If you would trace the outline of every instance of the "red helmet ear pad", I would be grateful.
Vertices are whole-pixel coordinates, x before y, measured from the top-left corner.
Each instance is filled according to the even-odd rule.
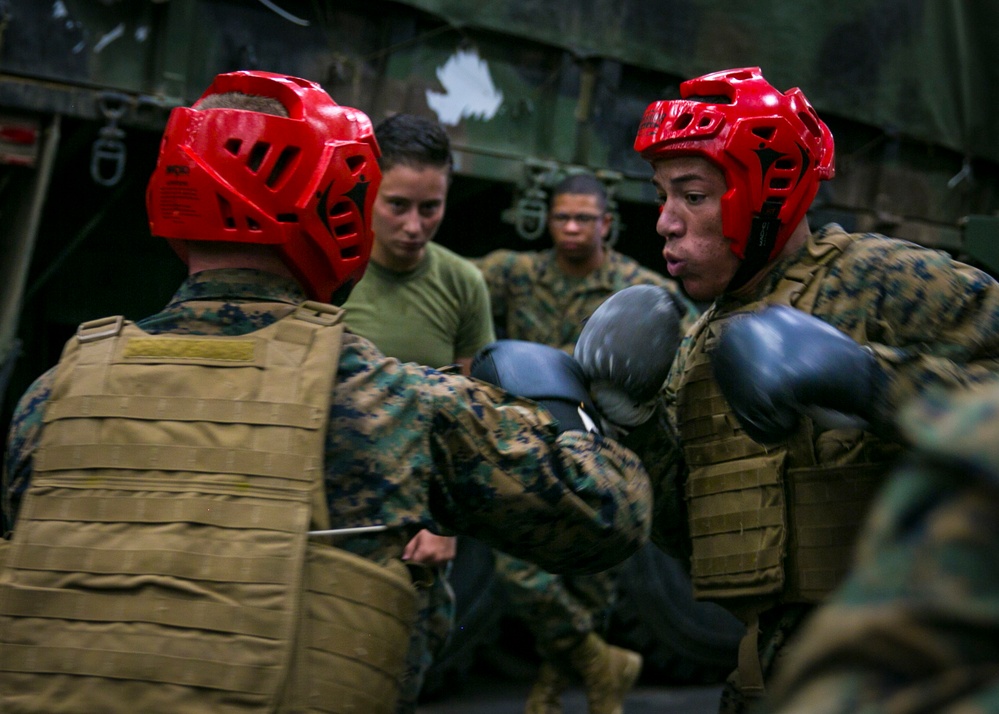
[[[333,291],[348,281],[355,282],[364,274],[371,248],[370,213],[381,177],[377,162],[379,153],[369,118],[357,109],[338,106],[318,85],[304,80],[266,73],[241,72],[219,76],[203,96],[234,91],[277,99],[288,109],[288,117],[236,109],[173,109],[164,133],[158,163],[147,189],[147,206],[152,233],[170,240],[184,258],[183,241],[200,240],[273,245],[313,299],[328,300]]]
[[[650,103],[640,124],[634,147],[647,161],[682,155],[702,156],[717,165],[725,175],[727,191],[722,200],[723,230],[732,250],[739,258],[744,258],[754,219],[761,214],[781,221],[768,257],[776,257],[814,200],[819,182],[834,176],[834,144],[832,134],[798,88],[781,93],[764,79],[756,67],[718,72],[684,82],[680,87],[681,99]]]

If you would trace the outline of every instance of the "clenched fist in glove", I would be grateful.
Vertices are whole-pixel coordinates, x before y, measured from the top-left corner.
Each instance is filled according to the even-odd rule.
[[[563,351],[547,345],[522,340],[502,339],[486,345],[474,356],[470,373],[472,377],[500,387],[514,395],[531,399],[545,407],[557,419],[561,431],[572,430],[599,431],[593,421],[596,411],[591,402],[580,367],[572,357]]]
[[[786,306],[773,306],[734,321],[723,333],[711,357],[716,380],[747,434],[760,443],[769,444],[785,440],[795,429],[802,413],[829,426],[844,426],[854,416],[852,425],[866,428],[874,421],[877,400],[886,378],[872,351],[816,317]]]
[[[636,285],[615,293],[602,303],[588,319],[575,346],[574,355],[590,384],[590,393],[601,414],[616,426],[628,428],[642,423],[650,417],[654,408],[653,400],[665,381],[682,336],[680,310],[667,290],[653,285]]]

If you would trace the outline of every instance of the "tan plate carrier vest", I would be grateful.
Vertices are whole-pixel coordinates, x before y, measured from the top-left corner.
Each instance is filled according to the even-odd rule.
[[[415,612],[415,593],[401,561],[384,567],[308,537],[307,530],[329,528],[323,485],[324,444],[333,382],[343,330],[339,308],[306,302],[287,317],[266,328],[243,336],[150,335],[119,317],[85,323],[68,344],[58,367],[33,472],[0,578],[0,712],[106,714],[213,714],[246,712],[392,714]]]
[[[888,467],[883,463],[817,464],[811,422],[805,418],[802,428],[784,445],[766,448],[749,438],[737,423],[714,378],[709,357],[727,321],[770,304],[786,304],[811,314],[823,279],[830,266],[855,237],[837,231],[809,246],[806,258],[792,267],[769,296],[722,318],[701,320],[678,393],[678,424],[689,471],[685,493],[692,546],[691,575],[695,598],[719,602],[749,624],[749,633],[740,652],[740,672],[744,691],[763,688],[756,651],[757,615],[779,602],[818,602],[840,582],[849,565],[856,536],[865,513]],[[748,675],[745,670],[749,659],[756,670]]]

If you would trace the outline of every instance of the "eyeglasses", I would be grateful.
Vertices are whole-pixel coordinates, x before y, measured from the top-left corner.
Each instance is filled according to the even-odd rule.
[[[587,226],[592,224],[601,218],[601,215],[596,214],[576,213],[578,214],[556,213],[550,217],[553,222],[559,224],[566,224],[572,220],[580,226]]]

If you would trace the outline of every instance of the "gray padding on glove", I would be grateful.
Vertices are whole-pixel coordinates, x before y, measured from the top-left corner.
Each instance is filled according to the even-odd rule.
[[[648,418],[653,408],[649,403],[658,393],[667,377],[682,336],[681,314],[670,292],[658,286],[640,285],[626,288],[606,299],[587,320],[574,351],[574,356],[590,383],[590,391],[597,406],[607,419],[621,426],[632,426]]]

